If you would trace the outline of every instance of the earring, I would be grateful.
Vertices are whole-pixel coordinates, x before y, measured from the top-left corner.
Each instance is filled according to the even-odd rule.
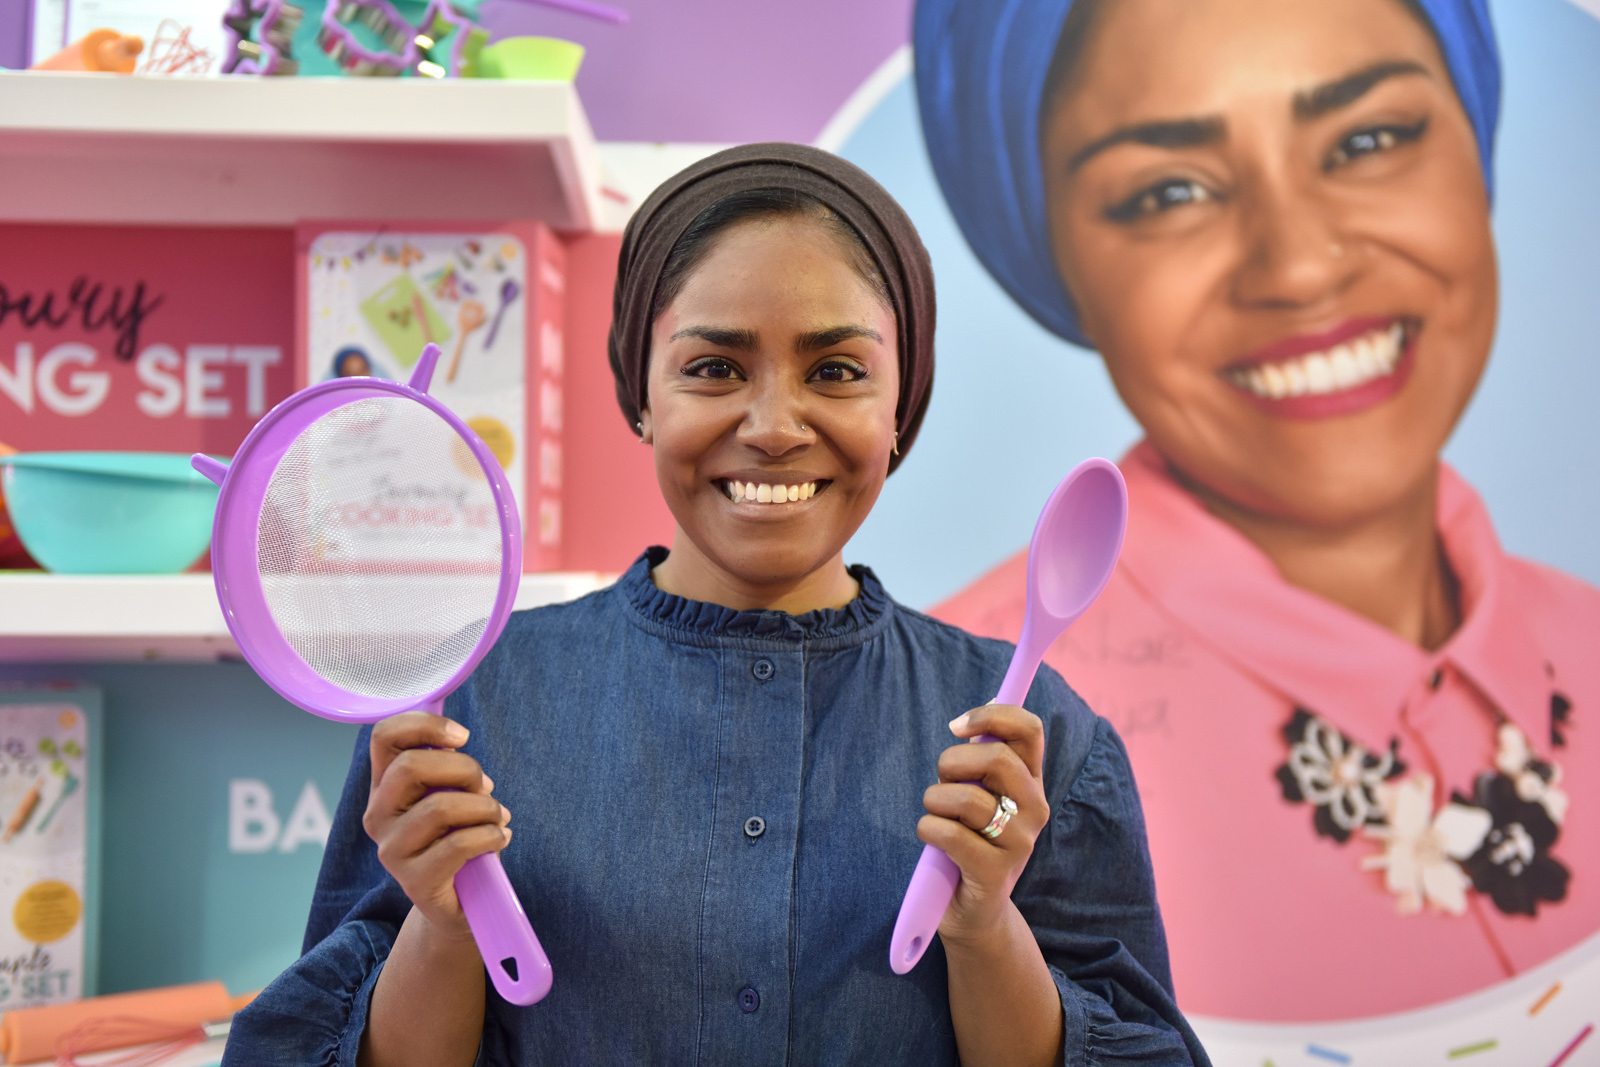
[[[892,455],[899,456],[900,452],[898,448],[898,432],[894,432],[893,436]]]
[[[642,421],[636,421],[635,425],[636,431],[638,434],[639,443],[643,444],[647,444],[643,435],[642,422]]]

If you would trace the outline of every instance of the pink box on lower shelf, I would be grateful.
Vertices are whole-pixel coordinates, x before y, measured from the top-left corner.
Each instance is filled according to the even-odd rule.
[[[529,221],[430,224],[339,221],[301,224],[295,231],[296,388],[343,375],[374,375],[404,381],[426,343],[438,343],[444,353],[430,391],[478,433],[500,461],[517,496],[524,528],[524,571],[559,569],[562,565],[562,500],[566,255],[561,242],[544,225]]]

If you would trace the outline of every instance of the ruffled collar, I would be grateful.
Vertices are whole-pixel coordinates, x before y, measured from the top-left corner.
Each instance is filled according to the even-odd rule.
[[[667,558],[668,550],[660,545],[648,548],[620,578],[615,587],[647,628],[699,644],[727,638],[779,643],[818,642],[833,645],[848,645],[864,641],[886,624],[894,604],[870,568],[859,564],[851,566],[848,573],[860,583],[859,595],[841,608],[825,608],[797,615],[774,610],[742,611],[716,604],[688,599],[657,588],[649,572]]]

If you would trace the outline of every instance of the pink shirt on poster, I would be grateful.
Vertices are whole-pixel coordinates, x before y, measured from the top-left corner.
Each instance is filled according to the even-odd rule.
[[[1440,540],[1459,582],[1463,624],[1444,646],[1430,653],[1352,612],[1287,583],[1254,544],[1210,514],[1172,478],[1156,449],[1142,442],[1120,462],[1130,491],[1130,526],[1120,566],[1097,603],[1046,658],[1124,737],[1138,778],[1180,1005],[1188,1011],[1221,1018],[1278,1021],[1350,1019],[1407,1010],[1473,992],[1536,966],[1600,930],[1600,738],[1588,718],[1600,701],[1600,590],[1552,569],[1505,555],[1479,496],[1442,463],[1437,507]],[[1021,627],[1026,556],[1020,552],[933,612],[978,634],[1015,639]]]

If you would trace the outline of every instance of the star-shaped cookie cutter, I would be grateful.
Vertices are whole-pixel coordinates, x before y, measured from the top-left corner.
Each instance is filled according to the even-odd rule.
[[[292,41],[304,17],[303,9],[284,0],[232,0],[222,19],[228,46],[221,68],[222,73],[273,75],[292,75],[298,72],[298,64],[291,54]]]

